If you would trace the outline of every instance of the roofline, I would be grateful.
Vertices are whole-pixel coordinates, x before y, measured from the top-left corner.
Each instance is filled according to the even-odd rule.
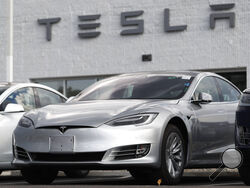
[[[180,74],[192,76],[196,76],[201,73],[203,73],[205,72],[193,71],[186,70],[182,71],[176,71],[172,70],[174,71],[168,70],[170,71],[141,71],[137,72],[123,73],[116,75],[119,76],[135,75],[138,74]]]

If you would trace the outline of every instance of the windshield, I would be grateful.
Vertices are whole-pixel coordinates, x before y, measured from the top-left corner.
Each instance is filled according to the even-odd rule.
[[[0,95],[9,88],[10,87],[0,87]]]
[[[193,77],[186,75],[164,75],[150,74],[148,75],[136,75],[122,76],[114,77],[100,81],[81,92],[74,100],[80,101],[91,100],[100,100],[123,99],[179,99],[185,94],[189,87],[193,79]]]

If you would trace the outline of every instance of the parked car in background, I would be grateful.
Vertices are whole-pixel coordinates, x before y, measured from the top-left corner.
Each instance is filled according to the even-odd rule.
[[[3,170],[11,170],[15,169],[11,163],[13,159],[12,136],[13,132],[24,113],[33,109],[40,108],[52,104],[64,103],[68,99],[64,95],[53,89],[43,85],[31,83],[0,83],[0,141],[0,175]],[[79,175],[80,172],[72,171],[65,172],[70,176]]]
[[[135,179],[156,183],[161,178],[164,184],[176,184],[180,182],[184,168],[205,168],[218,167],[221,163],[221,155],[225,150],[234,146],[235,114],[241,92],[237,87],[222,77],[214,73],[186,72],[145,72],[127,74],[105,79],[96,83],[83,91],[68,103],[57,105],[52,105],[36,110],[30,111],[23,116],[14,132],[13,146],[15,153],[14,165],[20,168],[25,180],[33,184],[51,183],[55,178],[58,171],[67,167],[72,167],[82,169],[127,169]]]
[[[247,89],[243,91],[236,114],[236,123],[235,140],[236,148],[241,151],[241,152],[243,156],[243,161],[240,167],[239,168],[239,173],[241,177],[246,185],[250,185],[250,134],[250,89]]]

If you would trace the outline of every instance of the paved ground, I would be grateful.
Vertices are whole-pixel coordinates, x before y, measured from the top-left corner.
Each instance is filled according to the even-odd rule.
[[[105,188],[116,187],[123,188],[127,187],[131,188],[156,187],[153,185],[138,184],[130,175],[127,171],[91,171],[87,178],[81,179],[72,179],[66,178],[61,172],[59,177],[52,183],[54,184],[47,186],[36,186],[37,188],[48,187],[82,187]],[[171,186],[174,187],[190,187],[194,188],[194,186],[201,187],[235,187],[244,186],[241,180],[236,171],[224,171],[220,177],[213,183],[210,182],[208,177],[214,170],[199,171],[201,170],[193,170],[191,171],[189,170],[184,173],[184,178],[179,186]],[[13,175],[9,175],[5,173],[0,178],[0,187],[16,187],[21,188],[30,186],[31,188],[35,186],[28,185],[17,172]],[[163,185],[160,187],[168,187]]]

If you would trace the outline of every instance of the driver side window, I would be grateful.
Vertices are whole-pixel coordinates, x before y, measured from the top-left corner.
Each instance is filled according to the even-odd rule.
[[[231,85],[227,82],[219,78],[216,78],[216,79],[218,83],[218,85],[221,91],[221,101],[224,102],[238,101],[240,97],[241,93]]]
[[[5,111],[4,110],[8,104],[18,104],[22,105],[25,111],[28,111],[34,109],[36,107],[35,102],[35,100],[33,90],[32,88],[22,88],[15,91],[6,98],[1,105],[1,111]]]
[[[214,77],[206,77],[202,79],[196,89],[194,93],[193,98],[194,100],[198,100],[199,93],[203,92],[206,93],[210,94],[212,97],[212,102],[218,102],[220,101],[219,97],[219,93],[217,88],[216,85]]]

